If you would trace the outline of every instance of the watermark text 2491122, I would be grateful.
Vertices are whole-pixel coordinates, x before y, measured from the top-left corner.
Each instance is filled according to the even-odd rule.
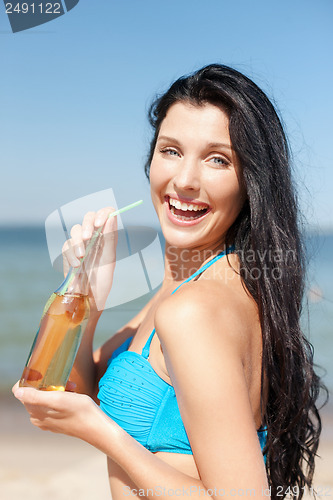
[[[9,3],[9,2],[5,4],[7,14],[17,13],[28,14],[42,13],[51,14],[61,14],[62,6],[60,2],[51,3],[51,2],[46,3],[46,4],[34,2],[30,3],[25,2],[19,3]]]
[[[50,1],[40,0],[27,2],[19,1],[8,2],[4,0],[6,12],[13,32],[17,32],[32,28],[53,20],[63,15],[67,12],[75,7],[79,2],[79,0],[72,0]]]

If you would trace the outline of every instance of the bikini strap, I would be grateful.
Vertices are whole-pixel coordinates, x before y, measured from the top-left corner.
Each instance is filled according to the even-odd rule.
[[[176,288],[172,293],[173,294],[184,284],[190,281],[197,276],[201,274],[218,260],[225,255],[231,253],[235,250],[235,246],[233,245],[229,247],[228,246],[227,252],[221,252],[215,257],[209,261],[204,265],[201,267],[194,273],[188,278],[185,280],[179,285]]]
[[[155,328],[154,328],[147,341],[142,350],[142,357],[145,357],[143,358],[148,359],[150,351],[150,347],[152,339],[156,331]]]
[[[197,270],[197,271],[175,288],[172,293],[173,294],[184,284],[190,281],[194,278],[202,273],[209,267],[222,257],[227,254],[234,252],[236,246],[232,245],[228,247],[227,252],[224,251],[219,253],[219,254]],[[142,350],[142,356],[146,359],[148,359],[149,355],[151,342],[154,335],[156,331],[155,328],[154,328]]]

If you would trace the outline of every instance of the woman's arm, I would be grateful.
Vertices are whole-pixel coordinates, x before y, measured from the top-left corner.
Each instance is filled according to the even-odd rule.
[[[49,393],[27,388],[19,388],[15,386],[13,390],[14,394],[23,403],[30,414],[30,421],[42,430],[49,430],[56,433],[61,433],[82,439],[113,459],[129,476],[136,486],[137,493],[141,490],[141,496],[153,497],[160,496],[189,496],[196,498],[209,495],[218,498],[226,495],[226,488],[216,486],[211,490],[200,480],[190,477],[171,466],[145,448],[102,412],[98,406],[87,396],[73,393]],[[261,492],[257,492],[255,496],[261,496]],[[126,490],[123,495],[131,493]]]
[[[156,296],[154,296],[144,307],[140,312],[118,331],[107,341],[93,353],[93,358],[95,369],[94,376],[95,374],[95,391],[96,397],[98,390],[98,382],[105,372],[107,368],[107,363],[115,350],[127,339],[135,334],[155,300]]]
[[[95,262],[95,267],[89,272],[89,296],[90,314],[70,377],[70,384],[75,386],[76,392],[87,394],[96,399],[97,391],[97,369],[93,355],[93,343],[94,335],[98,321],[103,311],[109,293],[111,289],[116,260],[117,232],[117,222],[116,217],[108,218],[109,214],[115,210],[111,207],[106,207],[96,212],[89,212],[85,214],[82,224],[74,225],[71,230],[71,238],[66,241],[62,249],[64,273],[66,277],[70,267],[76,268],[81,265],[81,260],[85,254],[87,246],[96,228],[103,226],[102,232],[103,236]]]
[[[115,350],[128,338],[135,334],[148,311],[154,300],[154,296],[138,314],[127,323],[100,347],[93,351],[93,343],[95,330],[101,313],[91,315],[88,323],[70,375],[70,381],[75,387],[75,392],[88,395],[97,403],[98,385],[99,381],[107,369],[107,363]]]
[[[77,354],[73,368],[70,375],[70,383],[75,386],[75,392],[88,395],[97,402],[98,384],[101,377],[104,373],[107,367],[107,360],[111,357],[113,352],[129,337],[135,334],[142,320],[145,311],[143,310],[119,330],[106,342],[93,353],[93,343],[95,331],[100,315],[92,315],[89,319],[80,347]]]
[[[90,277],[90,316],[75,361],[70,377],[70,386],[74,386],[76,392],[89,395],[97,402],[98,382],[105,371],[107,366],[107,362],[116,348],[120,346],[127,338],[135,334],[151,303],[149,303],[130,321],[99,349],[93,354],[93,341],[96,328],[112,285],[114,271],[116,259],[117,231],[117,222],[115,217],[107,219],[108,215],[115,209],[107,207],[95,212],[88,212],[84,217],[82,224],[73,226],[71,233],[71,239],[66,241],[63,248],[64,274],[66,275],[70,266],[78,267],[85,252],[85,248],[93,233],[96,228],[105,225],[103,229],[103,243],[97,258],[97,265],[92,271]]]
[[[254,491],[258,497],[268,488],[265,466],[256,430],[256,426],[249,396],[249,382],[245,374],[244,361],[250,354],[249,350],[254,332],[248,301],[240,299],[238,294],[228,285],[212,281],[203,280],[190,287],[185,288],[163,302],[157,311],[155,318],[155,324],[161,343],[168,372],[175,389],[180,410],[202,482],[207,489],[224,489],[231,497],[234,490]]]
[[[197,497],[210,493],[215,498],[222,496],[237,496],[237,491],[267,498],[263,491],[268,488],[265,468],[254,422],[240,353],[245,321],[243,314],[236,309],[233,299],[226,294],[223,308],[217,308],[216,301],[210,302],[211,296],[204,295],[205,287],[196,286],[196,291],[199,295],[199,303],[190,290],[166,300],[156,312],[156,325],[169,372],[175,387],[181,413],[189,438],[201,480],[194,479],[178,471],[147,450],[110,419],[87,396],[65,393],[44,393],[31,389],[15,389],[15,395],[21,399],[30,413],[32,423],[43,429],[72,435],[84,440],[102,451],[123,468],[137,486],[148,496],[156,496],[156,488],[160,497],[171,489],[177,495],[187,494],[184,490]],[[169,315],[171,305],[173,314]]]

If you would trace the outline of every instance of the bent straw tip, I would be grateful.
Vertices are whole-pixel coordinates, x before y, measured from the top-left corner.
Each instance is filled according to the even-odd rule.
[[[136,207],[137,206],[141,205],[143,202],[143,200],[139,200],[135,202],[122,208],[111,213],[110,212],[109,218],[117,215],[131,209]]]

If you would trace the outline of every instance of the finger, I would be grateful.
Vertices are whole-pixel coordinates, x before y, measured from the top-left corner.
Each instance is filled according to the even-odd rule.
[[[77,224],[72,227],[71,232],[71,238],[70,243],[72,244],[73,248],[74,254],[77,258],[81,258],[84,256],[85,252],[85,245],[83,241],[82,232],[82,226],[78,224]]]
[[[72,240],[70,239],[65,242],[65,243],[62,250],[64,262],[64,268],[68,266],[77,267],[81,264],[79,258],[75,253],[75,246]],[[82,245],[84,246],[83,242]]]
[[[47,428],[39,418],[31,417],[30,416],[30,420],[31,424],[43,431],[48,430]]]
[[[41,406],[54,409],[58,406],[59,398],[59,393],[55,392],[39,391],[33,388],[21,387],[15,390],[14,396],[19,400],[26,406],[29,407],[29,412],[32,412],[32,407]]]
[[[30,417],[39,418],[37,419],[41,420],[46,417],[46,416],[49,412],[48,408],[44,406],[38,405],[35,404],[23,403],[26,410],[29,413]]]
[[[117,245],[118,234],[117,231],[117,216],[113,216],[109,217],[115,212],[115,209],[111,207],[107,207],[104,212],[103,216],[105,217],[106,214],[106,219],[105,225],[103,229],[104,241],[105,244]]]
[[[12,393],[14,394],[19,387],[19,382],[21,381],[17,381],[16,383],[12,388]]]
[[[108,263],[114,262],[116,258],[116,249],[118,241],[117,221],[117,217],[112,217],[107,220],[103,231],[104,239],[104,245],[108,248],[107,253]]]
[[[75,392],[75,388],[76,390],[77,384],[75,382],[69,381],[68,381],[66,385],[65,390],[68,392]]]
[[[101,209],[97,212],[94,224],[95,224],[95,227],[99,227],[103,225],[107,219],[110,214],[111,213],[115,211],[116,210],[112,207],[103,207],[105,208]]]
[[[69,271],[70,265],[67,256],[68,247],[67,245],[67,241],[66,241],[62,249],[63,264],[63,268],[64,276],[66,277]]]
[[[28,404],[31,403],[36,400],[37,397],[35,393],[39,392],[36,389],[19,387],[18,387],[16,383],[13,388],[13,392],[14,396],[24,404]]]
[[[93,233],[94,229],[94,223],[96,215],[95,212],[88,212],[84,217],[82,224],[82,237],[83,241],[86,241],[90,239]]]
[[[114,217],[109,217],[105,225],[105,227],[103,233],[106,234],[113,236],[114,238],[117,237],[117,216],[112,216]],[[113,209],[109,214],[111,213],[112,214],[115,210]]]

